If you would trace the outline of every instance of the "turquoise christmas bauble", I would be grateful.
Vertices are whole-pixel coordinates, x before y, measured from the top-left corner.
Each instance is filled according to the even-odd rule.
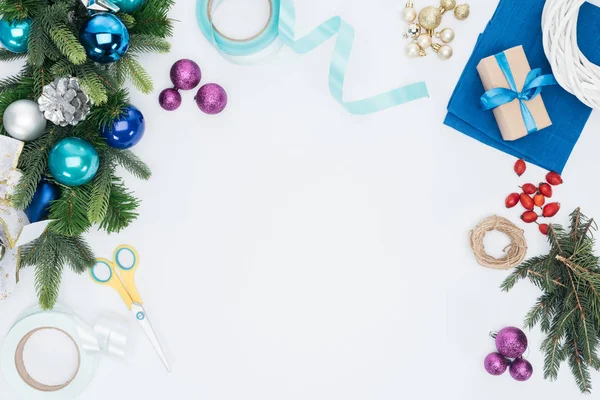
[[[92,61],[103,64],[111,63],[120,59],[128,51],[130,38],[128,30],[121,20],[116,16],[110,13],[100,13],[95,15],[85,22],[81,28],[80,33],[80,41],[84,48],[88,56]]]
[[[145,0],[112,0],[112,2],[120,8],[120,11],[127,13],[131,13],[135,11],[142,6],[145,2]]]
[[[51,150],[49,154],[48,163],[50,171],[56,181],[67,186],[79,186],[90,182],[94,177],[99,167],[99,157],[97,152],[91,144],[83,139],[73,137],[60,140]]]
[[[0,43],[9,51],[17,53],[25,53],[28,48],[28,39],[32,22],[28,17],[27,19],[10,21],[0,20]]]

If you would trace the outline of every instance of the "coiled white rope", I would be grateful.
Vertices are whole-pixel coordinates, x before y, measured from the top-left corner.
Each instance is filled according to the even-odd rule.
[[[577,27],[579,11],[585,0],[547,0],[543,11],[542,20],[543,44],[545,53],[551,65],[555,78],[563,88],[577,97],[586,105],[595,109],[600,109],[600,66],[594,64],[587,59],[580,50],[577,41]]]

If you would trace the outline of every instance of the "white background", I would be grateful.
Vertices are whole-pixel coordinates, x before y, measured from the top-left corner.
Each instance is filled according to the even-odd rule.
[[[346,86],[346,99],[357,99],[422,79],[427,82],[431,97],[370,116],[350,116],[328,95],[327,76],[334,40],[302,57],[286,49],[259,65],[244,68],[225,61],[203,38],[195,21],[195,1],[180,0],[170,14],[177,20],[171,54],[146,56],[142,61],[156,81],[156,92],[146,97],[132,90],[131,99],[147,118],[146,136],[134,150],[154,169],[153,179],[143,183],[127,175],[127,183],[143,201],[139,221],[118,235],[90,232],[89,239],[97,256],[109,257],[116,246],[124,242],[137,247],[143,260],[136,279],[147,309],[171,358],[174,370],[169,376],[133,321],[135,355],[129,364],[105,358],[83,399],[333,400],[361,400],[434,399],[576,398],[580,395],[566,365],[555,384],[542,379],[543,356],[538,349],[542,339],[537,329],[529,334],[534,375],[528,383],[517,383],[508,376],[491,377],[483,370],[483,358],[495,349],[487,331],[520,324],[539,292],[525,281],[509,295],[497,289],[508,273],[488,270],[477,265],[467,244],[468,231],[485,217],[497,213],[518,222],[518,210],[505,210],[503,200],[520,183],[542,181],[545,172],[531,165],[521,181],[512,172],[513,158],[483,145],[441,124],[449,98],[478,35],[490,19],[497,1],[471,0],[472,16],[464,23],[446,15],[444,25],[456,29],[453,60],[442,62],[434,55],[416,61],[404,58],[400,0],[306,0],[297,2],[298,30],[302,35],[332,15],[341,15],[356,28],[356,41]],[[566,223],[568,212],[579,205],[590,215],[600,216],[597,176],[600,119],[594,114],[584,132],[563,175],[566,183],[555,192],[564,209],[554,221]],[[192,58],[202,66],[203,82],[216,82],[228,89],[229,105],[219,116],[203,115],[195,106],[192,92],[183,93],[184,105],[171,114],[158,107],[157,92],[169,86],[170,64],[181,58]],[[89,277],[65,274],[60,302],[91,322],[102,311],[128,314],[116,292],[93,284]],[[243,35],[259,29],[268,9],[262,0],[229,0],[218,18],[225,30]],[[4,333],[23,310],[35,304],[32,270],[26,270],[15,294],[0,305],[0,331]],[[548,248],[535,226],[526,226],[530,257]],[[505,245],[502,236],[488,242],[496,254]],[[20,66],[0,64],[0,75],[6,76]],[[0,398],[12,400],[1,381]],[[434,3],[418,0],[417,9]],[[600,390],[597,373],[593,384]]]

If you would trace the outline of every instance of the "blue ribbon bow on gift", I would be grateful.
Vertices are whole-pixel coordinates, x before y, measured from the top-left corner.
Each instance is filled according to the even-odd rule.
[[[540,94],[544,86],[556,85],[557,81],[552,74],[546,75],[542,75],[541,69],[534,69],[529,72],[526,78],[522,92],[518,91],[506,54],[504,52],[494,55],[499,66],[506,78],[510,88],[495,88],[488,91],[481,97],[480,101],[484,110],[490,110],[518,99],[519,101],[522,114],[528,134],[538,131],[533,115],[525,103],[531,100]]]

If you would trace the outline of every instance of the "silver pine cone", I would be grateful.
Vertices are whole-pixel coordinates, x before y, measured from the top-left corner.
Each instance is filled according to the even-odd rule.
[[[87,117],[90,111],[90,100],[86,93],[82,90],[77,79],[73,77],[62,77],[49,84],[44,86],[42,94],[38,100],[39,108],[43,112],[46,119],[59,126],[76,125]]]

